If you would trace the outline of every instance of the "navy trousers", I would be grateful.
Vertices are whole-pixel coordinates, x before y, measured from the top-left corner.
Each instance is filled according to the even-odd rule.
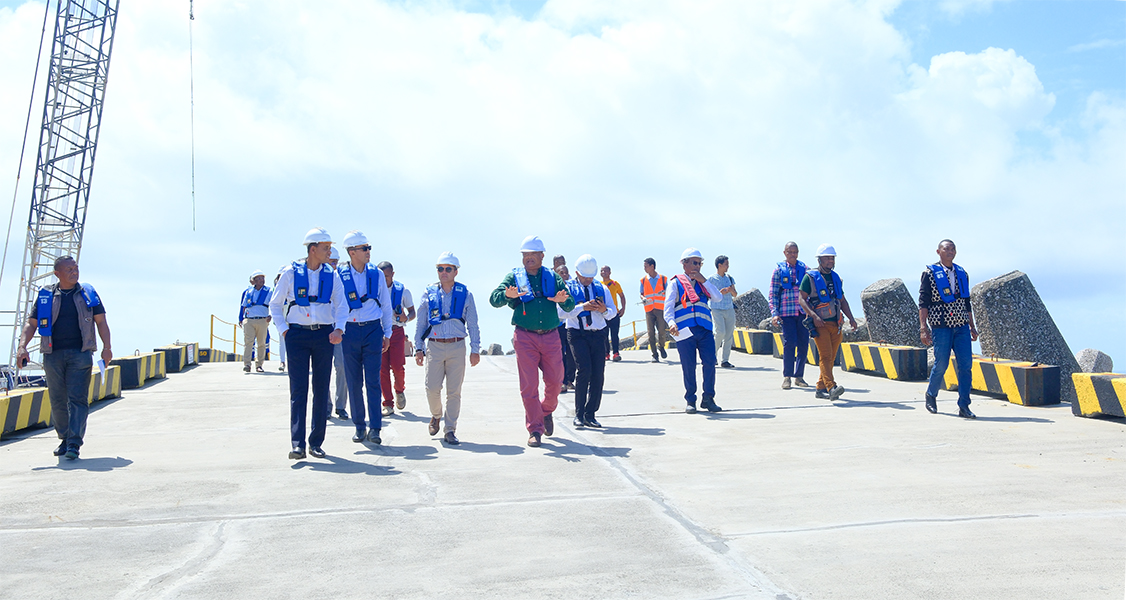
[[[575,395],[575,415],[582,420],[594,419],[596,412],[600,406],[604,382],[605,362],[605,332],[601,330],[587,330],[567,329],[569,345],[577,369]]]
[[[696,356],[698,352],[703,372],[703,389],[702,398],[705,403],[714,400],[715,392],[716,349],[714,335],[712,331],[699,326],[694,326],[690,328],[693,335],[685,339],[676,341],[676,347],[679,354],[682,368],[683,383],[686,391],[684,396],[688,404],[695,405],[697,397],[696,364]]]
[[[316,330],[309,330],[292,327],[284,334],[287,351],[291,409],[290,413],[291,441],[294,447],[305,448],[306,414],[309,402],[308,393],[311,366],[313,395],[312,402],[312,421],[308,442],[311,447],[321,447],[325,437],[329,403],[329,385],[332,366],[333,347],[328,338],[333,329],[333,325],[325,325]]]
[[[781,317],[782,322],[783,352],[783,377],[791,377],[804,378],[804,370],[806,364],[809,340],[809,331],[801,324],[804,317],[800,316]]]
[[[363,432],[367,426],[377,430],[381,429],[381,363],[384,334],[381,322],[377,320],[361,324],[354,322],[347,323],[343,341],[344,367],[353,422],[358,432]],[[364,392],[366,382],[366,409],[369,419],[365,422],[365,399]]]
[[[76,450],[82,446],[89,410],[88,396],[92,367],[92,352],[75,349],[57,349],[52,352],[43,355],[43,364],[51,407],[53,425],[60,440],[64,442],[68,450]]]
[[[562,347],[562,352],[564,371],[563,384],[574,384],[576,368],[574,359],[569,347],[568,339],[565,325],[559,325],[558,330]]]

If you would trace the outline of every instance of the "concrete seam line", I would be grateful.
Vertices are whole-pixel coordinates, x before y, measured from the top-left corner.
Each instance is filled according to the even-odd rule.
[[[933,523],[937,524],[1001,520],[1030,519],[1092,518],[1126,516],[1126,511],[1104,511],[1095,513],[1059,513],[1009,514],[938,518],[913,518],[839,524],[818,527],[733,533],[728,535],[729,538],[738,538],[762,535],[770,535],[824,531],[905,524],[920,524]]]

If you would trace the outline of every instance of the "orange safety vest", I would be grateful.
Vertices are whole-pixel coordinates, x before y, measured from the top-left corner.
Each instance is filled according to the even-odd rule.
[[[649,312],[655,310],[664,311],[664,306],[665,292],[667,284],[667,278],[661,274],[659,281],[659,287],[654,289],[650,282],[648,277],[642,277],[641,281],[644,299],[645,312]]]

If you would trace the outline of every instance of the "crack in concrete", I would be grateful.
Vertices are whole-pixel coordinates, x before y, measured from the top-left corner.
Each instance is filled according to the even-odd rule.
[[[985,515],[956,517],[909,518],[837,524],[814,527],[756,531],[727,534],[727,538],[738,538],[765,535],[772,535],[826,531],[857,528],[876,527],[904,524],[951,523],[982,521],[993,521],[1023,519],[1038,519],[1118,517],[1126,516],[1126,511],[1104,511],[1095,513],[1042,513]]]
[[[226,538],[224,532],[227,522],[221,521],[208,537],[207,541],[199,551],[180,566],[169,570],[155,577],[150,578],[147,582],[118,594],[116,598],[149,598],[166,596],[203,571],[208,564],[213,561],[225,546]]]

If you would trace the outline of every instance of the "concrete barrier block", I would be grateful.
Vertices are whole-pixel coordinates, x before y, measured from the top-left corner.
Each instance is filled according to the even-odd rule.
[[[763,330],[740,328],[736,328],[734,334],[733,347],[749,354],[772,354],[774,345],[772,332]]]
[[[810,338],[807,353],[807,359],[806,361],[808,365],[819,365],[820,357],[813,338]],[[773,356],[778,359],[782,358],[783,341],[781,333],[773,333]],[[842,363],[843,350],[839,347],[836,357],[834,357],[834,365],[840,366]]]
[[[154,352],[115,359],[111,363],[121,367],[121,386],[125,389],[134,389],[142,386],[147,380],[166,377],[165,356],[163,352]]]
[[[930,376],[927,367],[927,353],[925,348],[917,348],[909,346],[894,346],[882,345],[869,342],[860,343],[842,343],[842,354],[844,361],[844,369],[848,371],[874,373],[894,380],[907,381],[918,381],[925,380]]]
[[[172,345],[163,347],[155,348],[153,352],[163,352],[165,359],[165,370],[169,373],[178,373],[188,366],[188,352],[185,346]]]
[[[88,397],[88,403],[92,404],[97,401],[120,396],[121,388],[121,366],[111,364],[107,366],[104,374],[96,368],[93,370],[90,383]]]
[[[1076,355],[1076,359],[1082,373],[1108,373],[1113,372],[1113,362],[1111,357],[1100,351],[1088,348],[1079,351]]]
[[[51,411],[48,393],[46,388],[20,388],[0,397],[0,416],[3,420],[0,436],[29,428],[49,426],[51,420]]]
[[[1011,403],[1032,406],[1059,404],[1061,397],[1061,389],[1059,383],[1059,366],[1043,365],[1034,362],[994,359],[975,355],[973,359],[972,374],[972,390],[980,392],[1005,396]],[[951,356],[951,362],[944,375],[944,387],[949,391],[958,390],[955,357]]]
[[[177,342],[174,346],[182,346],[185,348],[187,365],[199,364],[199,352],[200,348],[198,343],[183,343]]]
[[[751,288],[750,290],[739,295],[733,301],[736,318],[736,327],[749,328],[755,328],[762,320],[771,317],[769,305],[761,291],[756,288]]]
[[[862,306],[868,329],[869,341],[895,346],[920,346],[918,305],[901,279],[893,278],[879,280],[863,290],[861,296]]]
[[[1077,402],[1072,404],[1072,411],[1076,416],[1091,417],[1107,416],[1118,417],[1126,417],[1126,374],[1108,373],[1074,373],[1072,377],[1077,395]]]

